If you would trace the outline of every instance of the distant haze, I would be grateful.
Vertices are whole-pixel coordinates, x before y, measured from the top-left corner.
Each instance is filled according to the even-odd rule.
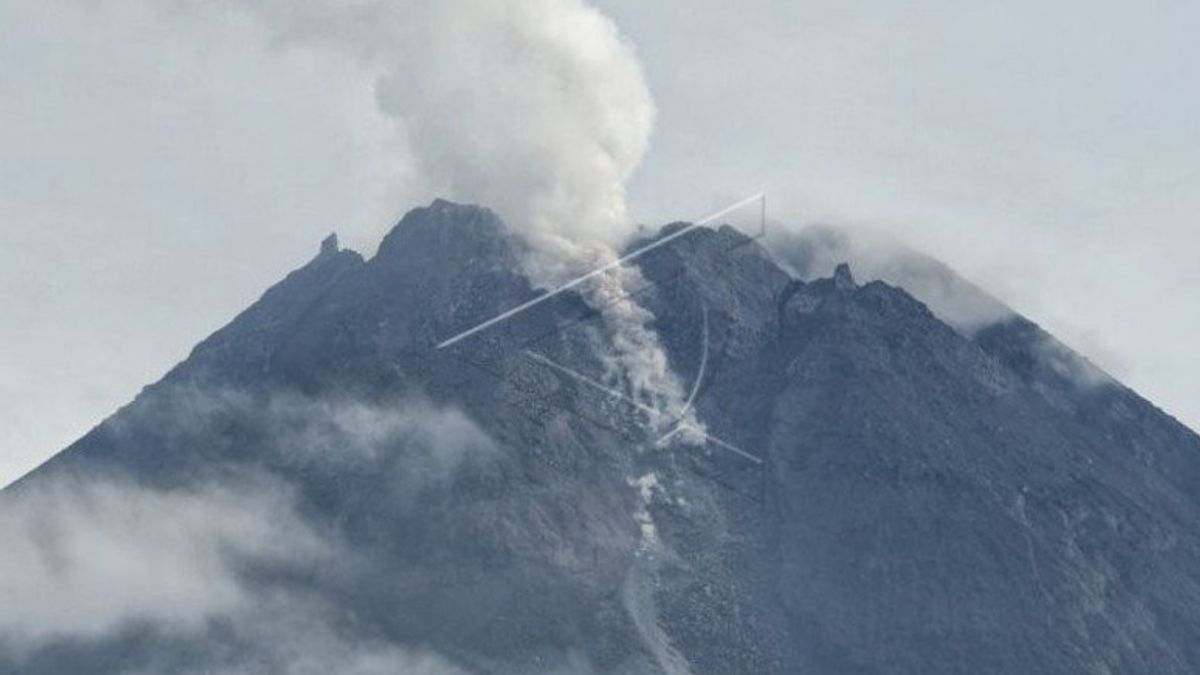
[[[73,440],[186,355],[189,348],[311,255],[330,229],[367,254],[403,211],[440,195],[487,202],[519,225],[559,227],[566,236],[618,240],[636,221],[653,223],[697,216],[767,186],[774,220],[798,225],[823,222],[883,231],[951,265],[1192,426],[1200,426],[1200,357],[1191,346],[1200,328],[1197,214],[1200,210],[1200,97],[1191,83],[1200,50],[1189,29],[1200,22],[1196,3],[1036,2],[977,5],[930,0],[900,4],[876,1],[655,4],[626,0],[562,1],[411,3],[412,24],[373,0],[336,5],[321,2],[171,3],[0,0],[0,450],[0,484],[6,483]],[[499,24],[513,59],[473,73],[479,32]],[[382,31],[399,20],[413,41],[394,45]]]

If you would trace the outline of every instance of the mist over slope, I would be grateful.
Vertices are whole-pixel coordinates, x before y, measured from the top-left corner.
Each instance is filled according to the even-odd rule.
[[[696,385],[695,413],[712,437],[700,447],[662,436],[611,357],[618,350],[594,300],[567,292],[445,350],[437,343],[537,295],[521,264],[527,245],[487,209],[439,201],[405,216],[369,260],[327,239],[316,257],[195,348],[189,358],[74,445],[0,495],[0,536],[18,544],[1,551],[0,673],[864,673],[1191,673],[1200,662],[1200,438],[1021,318],[1007,313],[968,325],[884,282],[860,283],[849,266],[805,265],[829,252],[804,239],[769,252],[734,228],[698,229],[636,260],[644,285],[632,289],[679,381]]]

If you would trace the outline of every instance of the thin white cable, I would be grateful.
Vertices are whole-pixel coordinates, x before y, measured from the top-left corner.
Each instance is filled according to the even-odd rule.
[[[709,353],[709,323],[707,306],[702,304],[702,356],[696,379],[687,399],[678,415],[681,420],[685,419],[688,413],[692,407],[699,393],[707,368]]]

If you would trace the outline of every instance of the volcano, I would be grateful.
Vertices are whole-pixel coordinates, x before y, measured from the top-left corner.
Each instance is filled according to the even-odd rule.
[[[0,673],[598,673],[1047,674],[1200,672],[1200,437],[1016,313],[967,328],[898,286],[863,278],[845,264],[820,279],[810,265],[817,239],[797,237],[770,249],[730,226],[696,228],[630,262],[647,282],[623,300],[647,309],[672,370],[693,390],[700,438],[664,437],[646,409],[605,364],[612,337],[603,327],[603,310],[571,290],[441,350],[437,345],[540,294],[522,271],[526,250],[496,215],[484,208],[439,201],[406,214],[369,260],[327,238],[315,258],[283,279],[131,403],[0,495],[0,510],[35,512],[28,553],[65,578],[97,557],[77,555],[44,496],[84,499],[83,515],[103,507],[89,484],[165,497],[216,492],[235,506],[245,496],[286,495],[248,540],[272,545],[235,547],[221,534],[199,594],[208,607],[198,620],[181,620],[179,603],[156,586],[138,592],[155,596],[108,623],[55,622],[75,604],[53,613],[35,638],[0,623]],[[189,534],[213,520],[148,509],[121,521],[136,534],[165,519],[174,545],[199,552]],[[146,568],[177,582],[183,570],[153,563]],[[677,222],[633,245],[641,246],[685,227]],[[85,533],[124,539],[83,519]]]

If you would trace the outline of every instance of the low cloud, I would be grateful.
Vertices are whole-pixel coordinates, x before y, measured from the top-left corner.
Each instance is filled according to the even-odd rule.
[[[243,389],[180,384],[161,389],[153,397],[137,402],[110,426],[120,443],[147,443],[141,434],[152,428],[159,452],[177,452],[190,456],[207,449],[214,436],[221,438],[221,429],[241,429],[232,442],[244,444],[237,454],[248,454],[286,466],[308,465],[334,469],[403,467],[405,481],[435,484],[448,480],[463,463],[485,460],[495,454],[497,444],[467,415],[456,407],[439,405],[420,396],[375,400],[344,394],[310,396],[295,392],[263,394]]]
[[[238,570],[249,563],[302,568],[329,554],[329,543],[296,516],[288,490],[271,481],[257,481],[240,486],[210,485],[162,492],[114,480],[52,479],[6,494],[0,514],[0,599],[0,645],[23,652],[63,639],[99,640],[141,623],[172,634],[201,630],[209,620],[244,610],[250,600]]]
[[[463,412],[454,407],[440,407],[428,401],[416,399],[387,404],[365,402],[346,398],[322,399],[294,395],[272,397],[265,406],[264,419],[280,451],[301,458],[325,462],[375,462],[383,460],[388,453],[403,453],[411,460],[419,460],[431,480],[447,478],[464,460],[492,454],[496,447],[494,441]]]
[[[325,596],[320,581],[323,570],[353,568],[359,554],[338,532],[303,514],[300,486],[257,464],[317,466],[335,473],[352,469],[389,473],[398,497],[414,496],[429,486],[448,480],[463,463],[491,455],[496,444],[461,411],[414,399],[388,404],[343,397],[323,399],[295,394],[259,397],[240,390],[176,387],[130,409],[132,425],[113,428],[121,442],[145,441],[133,431],[153,426],[164,449],[191,454],[233,420],[256,422],[255,449],[270,453],[221,476],[178,488],[154,488],[116,476],[42,474],[1,495],[0,509],[0,663],[20,664],[48,650],[117,643],[131,635],[150,633],[196,649],[140,652],[128,675],[166,673],[314,675],[333,672],[354,675],[464,675],[466,671],[426,649],[394,644],[354,620],[354,613]]]
[[[985,327],[1014,316],[1014,311],[936,259],[914,251],[884,234],[861,228],[836,228],[825,226],[812,226],[799,230],[772,231],[768,246],[784,266],[797,276],[806,280],[831,276],[838,263],[848,263],[859,282],[880,280],[903,289],[927,305],[934,314],[963,334],[970,335]]]
[[[1043,367],[1055,376],[1071,383],[1082,390],[1091,390],[1116,384],[1112,377],[1085,358],[1049,334],[1041,333],[1033,347],[1033,355]]]

